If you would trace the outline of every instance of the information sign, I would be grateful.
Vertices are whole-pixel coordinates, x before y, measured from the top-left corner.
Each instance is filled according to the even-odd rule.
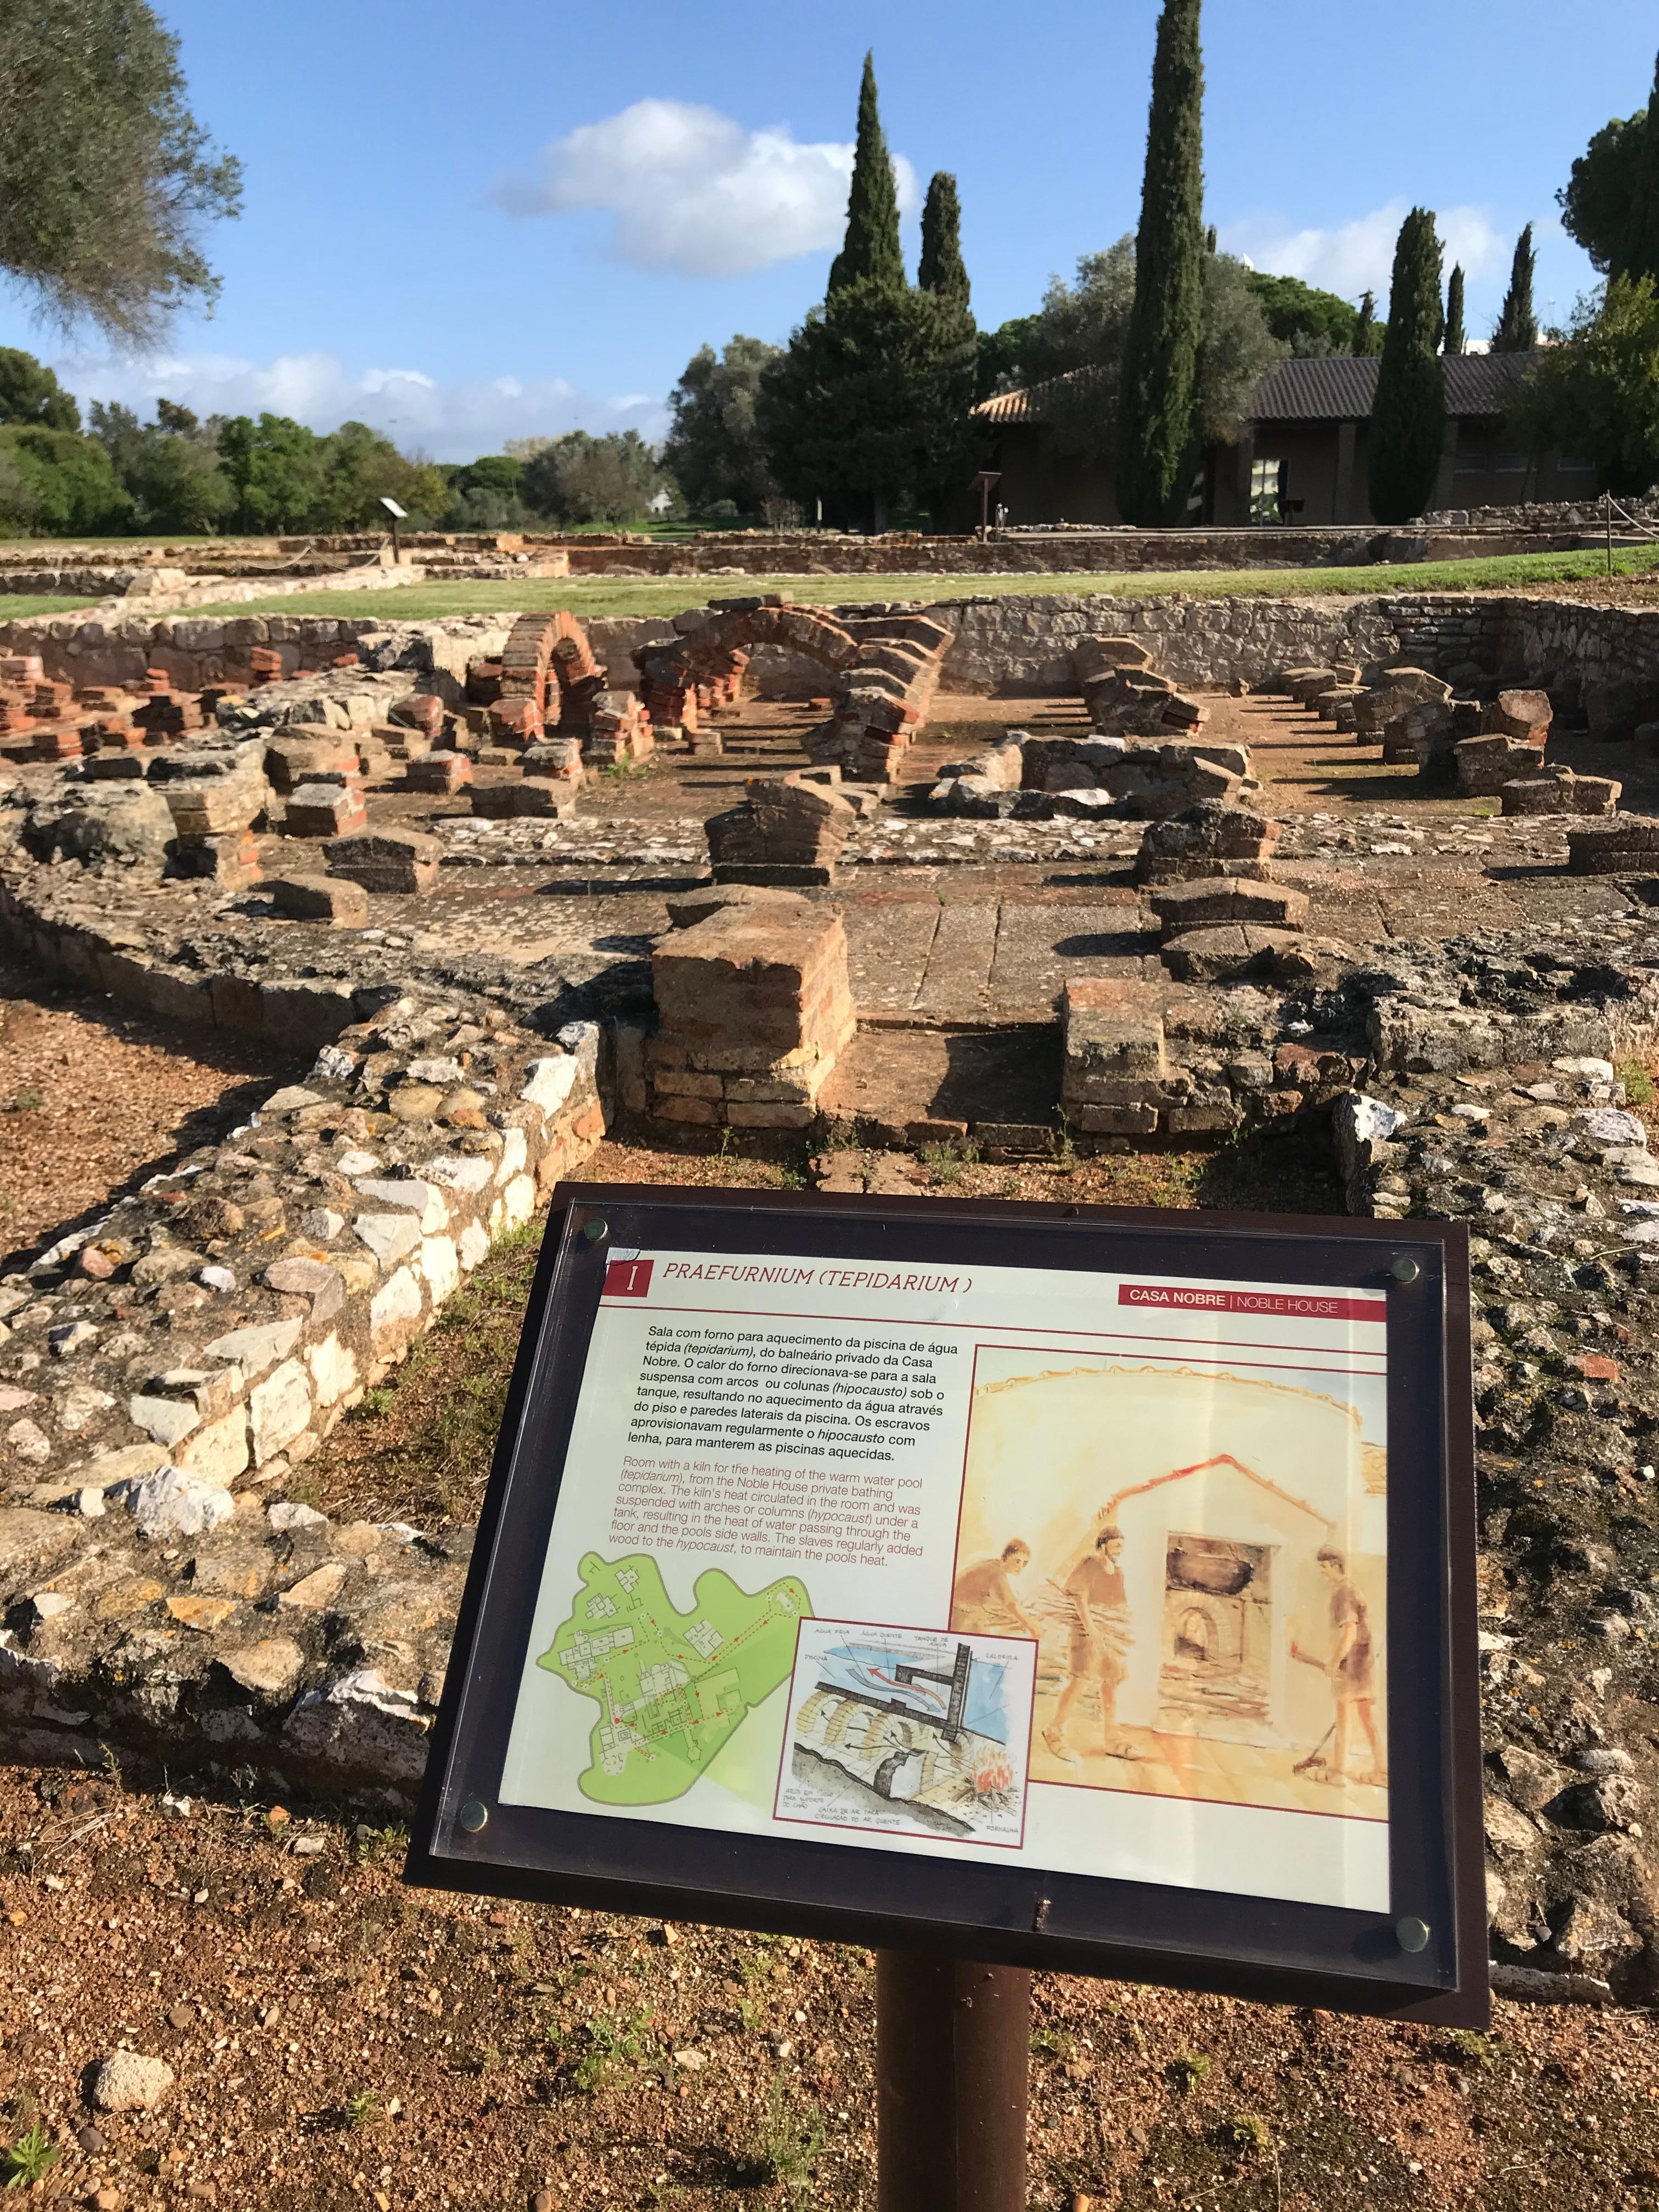
[[[1455,1224],[1291,1221],[1167,1212],[568,1186],[559,1194],[528,1314],[410,1856],[415,1880],[1468,2024],[1486,2017],[1466,1239]]]

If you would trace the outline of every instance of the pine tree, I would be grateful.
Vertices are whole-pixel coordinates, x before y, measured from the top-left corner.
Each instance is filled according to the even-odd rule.
[[[1659,281],[1659,66],[1656,63],[1654,89],[1642,125],[1636,156],[1633,185],[1625,225],[1624,249],[1620,258],[1620,271],[1636,279],[1646,275]]]
[[[918,274],[919,287],[964,310],[969,303],[971,288],[960,249],[960,208],[956,179],[948,173],[936,173],[930,182],[921,217],[921,247]]]
[[[1442,351],[1444,356],[1462,356],[1468,350],[1465,322],[1465,276],[1461,264],[1455,264],[1448,282]]]
[[[1200,0],[1164,0],[1157,34],[1136,264],[1135,294],[1127,336],[1118,410],[1117,503],[1126,520],[1146,527],[1175,520],[1183,502],[1193,457],[1202,312],[1204,251],[1201,154],[1203,73],[1200,30]]]
[[[839,289],[793,332],[789,347],[761,376],[757,419],[774,471],[785,490],[808,507],[822,498],[829,520],[883,529],[892,507],[962,490],[966,482],[976,356],[973,322],[965,311],[925,290],[865,280]]]
[[[1368,289],[1364,295],[1353,332],[1351,350],[1353,357],[1362,358],[1370,356],[1374,350],[1374,338],[1376,328],[1374,294]]]
[[[1444,372],[1437,349],[1443,313],[1440,287],[1442,251],[1431,212],[1413,208],[1401,226],[1394,258],[1389,314],[1369,435],[1369,491],[1371,513],[1381,522],[1399,523],[1425,510],[1437,475],[1444,431]]]
[[[860,98],[854,160],[848,206],[848,222],[842,248],[832,264],[827,295],[866,278],[896,289],[904,287],[906,277],[901,246],[896,179],[881,125],[872,54],[866,53]]]
[[[1529,222],[1519,235],[1515,251],[1509,288],[1490,343],[1493,353],[1528,352],[1537,348],[1538,327],[1533,301],[1533,287],[1535,262],[1532,226]]]

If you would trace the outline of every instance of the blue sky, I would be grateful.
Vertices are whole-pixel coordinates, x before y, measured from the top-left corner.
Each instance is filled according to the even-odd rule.
[[[1045,0],[1024,9],[969,0],[878,7],[860,0],[614,0],[580,8],[540,0],[170,0],[198,116],[246,166],[246,215],[209,239],[224,289],[216,316],[180,318],[161,359],[114,361],[94,333],[68,343],[34,325],[21,299],[0,300],[0,341],[41,351],[82,394],[296,415],[321,428],[356,415],[440,459],[465,459],[516,434],[663,424],[665,397],[695,347],[741,331],[780,340],[821,292],[839,231],[862,52],[873,45],[890,145],[921,186],[940,167],[957,174],[975,313],[987,325],[1035,307],[1048,277],[1135,223],[1157,0]],[[1594,273],[1559,228],[1553,194],[1593,129],[1645,103],[1659,24],[1647,0],[1408,0],[1354,9],[1317,0],[1209,0],[1205,11],[1206,206],[1225,246],[1350,295],[1385,284],[1398,218],[1414,200],[1431,206],[1468,270],[1471,334],[1491,327],[1521,223],[1540,228],[1539,310],[1563,318]]]

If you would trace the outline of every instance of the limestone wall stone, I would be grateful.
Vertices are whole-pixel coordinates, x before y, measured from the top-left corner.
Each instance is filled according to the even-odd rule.
[[[1659,714],[1659,609],[1610,607],[1537,598],[1429,592],[1339,598],[1312,593],[1293,597],[1070,594],[979,595],[915,604],[916,611],[954,633],[939,672],[944,690],[1036,696],[1076,689],[1075,653],[1084,641],[1109,632],[1142,643],[1159,672],[1178,685],[1263,684],[1288,667],[1355,664],[1367,678],[1402,657],[1444,675],[1459,667],[1549,690],[1558,705],[1583,706],[1594,724],[1624,732]],[[276,615],[119,621],[38,620],[0,624],[0,650],[40,653],[47,678],[85,687],[137,683],[147,667],[164,667],[181,690],[254,680],[253,649],[276,653],[283,678],[331,669],[349,653],[374,672],[408,675],[410,691],[434,692],[453,707],[463,700],[467,663],[500,655],[514,617],[504,613],[422,623]],[[672,617],[605,617],[587,626],[595,657],[613,690],[636,687],[635,653],[693,635],[714,617],[699,606]],[[783,647],[757,653],[756,686],[764,696],[808,696],[828,687],[823,665]],[[848,604],[826,610],[854,631],[903,612],[902,605]]]
[[[281,1088],[223,1145],[195,1154],[0,1281],[0,1739],[9,1756],[93,1756],[99,1743],[191,1745],[194,1754],[345,1779],[354,1788],[404,1793],[417,1778],[441,1682],[470,1531],[428,1543],[410,1528],[331,1527],[306,1505],[264,1500],[405,1351],[498,1237],[526,1224],[554,1181],[574,1172],[602,1133],[594,1026],[573,1024],[551,1045],[518,1031],[494,1007],[398,999],[322,1051],[303,1084]]]

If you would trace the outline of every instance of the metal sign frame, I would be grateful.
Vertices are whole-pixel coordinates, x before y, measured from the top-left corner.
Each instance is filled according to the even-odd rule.
[[[1453,2025],[1480,2026],[1488,2015],[1474,1570],[1475,1534],[1467,1231],[1459,1224],[1265,1217],[1153,1209],[568,1184],[555,1192],[471,1562],[404,1874],[417,1884],[1115,1978]],[[1386,1291],[1389,1448],[1387,1649],[1391,1905],[1389,1914],[848,1846],[500,1803],[497,1789],[561,1484],[579,1390],[611,1248],[987,1265],[1340,1285]]]

